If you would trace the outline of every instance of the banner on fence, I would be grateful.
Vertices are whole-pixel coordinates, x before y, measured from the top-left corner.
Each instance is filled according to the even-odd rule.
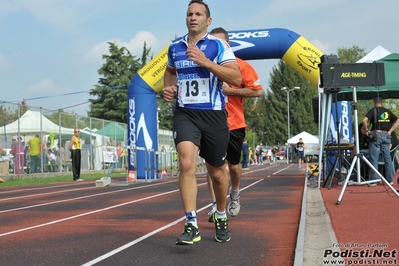
[[[117,148],[112,146],[105,146],[104,145],[103,150],[104,163],[114,163],[116,162],[118,157],[117,152]]]

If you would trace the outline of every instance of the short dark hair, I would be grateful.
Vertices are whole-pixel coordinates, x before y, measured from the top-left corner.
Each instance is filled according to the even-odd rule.
[[[225,36],[226,43],[227,42],[229,42],[229,37],[228,33],[225,29],[221,27],[217,27],[217,28],[212,29],[210,33],[211,34],[224,34]]]
[[[206,14],[208,19],[210,16],[210,11],[209,7],[206,3],[201,0],[192,0],[190,1],[188,6],[189,6],[194,3],[197,3],[205,6],[206,10]]]
[[[376,97],[374,100],[374,103],[379,104],[377,103],[382,103],[382,99],[380,97]]]

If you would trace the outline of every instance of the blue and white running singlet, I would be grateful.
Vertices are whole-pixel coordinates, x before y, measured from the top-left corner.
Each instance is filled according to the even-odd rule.
[[[168,50],[168,67],[176,69],[178,93],[177,105],[184,108],[206,110],[225,110],[225,97],[222,90],[222,81],[207,69],[197,65],[194,61],[188,60],[186,53],[188,46],[187,39],[189,35],[185,35],[181,40],[171,44]],[[222,65],[230,63],[237,63],[232,50],[225,42],[207,33],[203,38],[197,41],[196,45],[206,56],[210,60],[217,64]]]

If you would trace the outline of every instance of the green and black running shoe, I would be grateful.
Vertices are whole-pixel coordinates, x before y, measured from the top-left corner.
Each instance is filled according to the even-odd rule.
[[[186,223],[183,230],[181,234],[176,240],[175,244],[178,245],[191,245],[201,240],[200,232],[199,231],[198,226],[194,226],[194,225],[190,223]]]
[[[231,237],[228,227],[227,215],[225,218],[219,219],[216,217],[216,213],[213,214],[213,219],[215,226],[216,231],[215,238],[216,241],[221,243],[222,242],[226,242],[230,241]]]

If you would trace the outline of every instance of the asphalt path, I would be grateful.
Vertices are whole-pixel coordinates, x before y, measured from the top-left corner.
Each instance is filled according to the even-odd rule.
[[[296,165],[281,163],[276,165],[251,166],[250,170],[244,171],[241,186],[241,213],[236,217],[228,217],[232,238],[229,243],[218,243],[214,240],[215,226],[208,222],[207,214],[210,208],[210,199],[205,175],[197,175],[198,195],[197,204],[201,242],[187,246],[177,246],[173,243],[183,229],[184,219],[177,178],[167,178],[150,182],[137,182],[123,186],[118,178],[113,179],[111,187],[95,187],[94,181],[60,183],[47,185],[0,189],[0,265],[188,265],[293,265],[302,204],[305,170],[298,169]]]

